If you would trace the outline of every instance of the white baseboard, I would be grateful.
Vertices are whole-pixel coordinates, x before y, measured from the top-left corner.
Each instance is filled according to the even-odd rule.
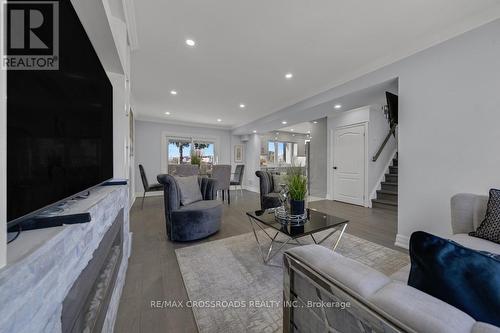
[[[407,249],[409,249],[409,244],[410,238],[407,236],[401,234],[397,234],[395,244],[395,246],[401,247]]]
[[[163,191],[156,191],[152,192],[148,192],[146,193],[146,197],[163,196]],[[136,198],[142,199],[144,192],[136,192],[135,195]]]
[[[132,252],[132,244],[133,236],[133,232],[129,232],[129,236],[128,253],[128,257],[129,259]]]
[[[129,210],[132,209],[133,206],[136,200],[137,196],[137,194],[135,193],[133,193],[132,199],[129,206]]]

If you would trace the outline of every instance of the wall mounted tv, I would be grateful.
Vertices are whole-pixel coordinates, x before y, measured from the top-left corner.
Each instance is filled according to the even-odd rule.
[[[386,92],[386,96],[388,108],[388,116],[391,127],[398,124],[398,96],[389,92]]]
[[[49,207],[88,190],[112,178],[113,174],[113,147],[112,86],[102,65],[70,1],[59,1],[59,70],[8,70],[7,75],[7,219],[9,228]]]

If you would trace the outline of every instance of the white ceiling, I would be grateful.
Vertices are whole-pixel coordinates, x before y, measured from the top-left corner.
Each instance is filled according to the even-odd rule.
[[[135,114],[142,118],[230,127],[238,126],[260,118],[341,83],[487,22],[500,15],[500,0],[317,0],[313,1],[295,0],[228,0],[208,1],[194,0],[168,1],[135,1],[138,34],[140,49],[132,53],[132,87]],[[192,48],[185,46],[185,38],[193,38],[197,44]],[[289,81],[283,77],[289,71],[295,76]],[[179,92],[175,97],[168,92],[173,89]],[[246,109],[239,109],[239,103],[245,103]]]
[[[309,134],[312,129],[313,123],[311,122],[302,122],[304,123],[293,124],[295,125],[284,127],[279,129],[279,131],[286,132],[304,134]]]

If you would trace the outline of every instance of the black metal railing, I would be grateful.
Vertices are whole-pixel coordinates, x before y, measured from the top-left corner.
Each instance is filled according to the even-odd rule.
[[[386,145],[388,141],[390,138],[390,136],[394,134],[397,125],[395,123],[390,129],[389,133],[388,133],[380,147],[375,155],[373,156],[372,161],[375,162],[376,162]]]

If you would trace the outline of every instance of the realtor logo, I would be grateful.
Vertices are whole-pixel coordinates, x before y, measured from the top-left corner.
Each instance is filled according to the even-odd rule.
[[[3,3],[3,19],[5,26],[3,26],[2,59],[2,68],[10,70],[59,70],[59,12],[58,1],[9,1]]]

